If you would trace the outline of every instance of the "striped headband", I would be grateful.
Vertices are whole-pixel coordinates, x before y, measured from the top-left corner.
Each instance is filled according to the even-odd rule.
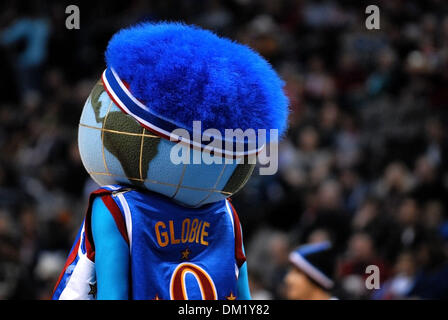
[[[221,146],[225,146],[232,145],[232,150],[229,150],[224,147],[219,148],[202,143],[202,141],[198,141],[174,134],[173,131],[180,128],[179,126],[157,115],[147,106],[135,98],[117,74],[113,68],[107,68],[103,73],[101,78],[105,89],[112,101],[125,113],[133,117],[141,126],[159,136],[171,141],[184,143],[198,150],[212,152],[216,155],[235,158],[258,154],[263,149],[264,144],[257,148],[256,141],[237,141],[234,139],[227,141],[223,139],[219,141]],[[203,133],[194,133],[192,129],[185,128],[181,128],[187,130],[191,138],[199,134],[206,137],[211,138],[207,141],[214,141],[215,136],[208,136]],[[250,149],[250,146],[255,146],[255,148]]]
[[[334,284],[333,280],[331,279],[315,266],[311,263],[301,254],[297,251],[290,252],[289,259],[291,263],[292,263],[315,281],[325,288],[329,289],[333,288]]]

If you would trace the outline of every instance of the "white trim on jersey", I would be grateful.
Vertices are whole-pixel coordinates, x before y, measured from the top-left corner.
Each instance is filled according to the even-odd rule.
[[[114,191],[120,189],[121,187],[122,186],[107,185],[102,187],[102,188],[106,188],[110,189]]]
[[[131,253],[132,243],[132,218],[129,206],[126,199],[125,198],[122,193],[118,193],[117,196],[123,209],[123,212],[125,216],[126,227],[129,241],[129,247]]]
[[[233,214],[232,209],[230,207],[229,202],[226,198],[226,201],[225,199],[227,212],[229,214],[232,225],[232,229],[235,237],[235,230]]]
[[[59,297],[59,300],[91,300],[95,299],[94,295],[90,294],[91,289],[91,285],[95,284],[96,280],[95,267],[95,263],[90,260],[85,253],[82,252],[82,242],[85,241],[85,224],[84,222],[80,236],[80,243],[78,249],[78,260],[74,266],[70,266],[67,268],[73,268],[72,273]],[[66,270],[65,273],[70,272],[70,270]]]

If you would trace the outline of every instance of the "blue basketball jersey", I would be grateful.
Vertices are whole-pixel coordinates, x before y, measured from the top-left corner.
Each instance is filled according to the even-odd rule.
[[[90,227],[91,205],[94,198],[100,196],[112,215],[121,234],[130,247],[130,290],[132,299],[174,299],[178,300],[195,299],[235,299],[237,290],[236,288],[239,268],[245,260],[242,248],[242,238],[240,225],[237,214],[228,200],[224,200],[197,208],[187,208],[174,203],[165,197],[154,193],[143,192],[117,185],[103,187],[92,194],[86,216],[78,238],[70,254],[65,267],[55,288],[54,299],[93,299],[92,288],[95,282],[94,261],[94,245]]]

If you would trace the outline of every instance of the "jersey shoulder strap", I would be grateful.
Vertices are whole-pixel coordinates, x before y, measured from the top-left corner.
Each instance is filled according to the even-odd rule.
[[[131,189],[118,185],[108,185],[102,187],[91,193],[86,214],[85,221],[86,246],[91,253],[91,260],[94,261],[94,257],[95,251],[92,231],[91,226],[92,205],[95,198],[100,197],[106,207],[111,214],[121,235],[129,246],[129,240],[125,220],[121,211],[119,207],[113,198],[117,194],[130,190]]]
[[[100,192],[96,195],[101,197],[101,199],[108,210],[111,214],[121,235],[128,245],[130,245],[130,241],[127,229],[126,220],[122,211],[114,199],[119,194],[133,190],[133,189],[117,185],[109,185],[102,188],[94,192]],[[106,190],[110,192],[103,192],[100,190]]]

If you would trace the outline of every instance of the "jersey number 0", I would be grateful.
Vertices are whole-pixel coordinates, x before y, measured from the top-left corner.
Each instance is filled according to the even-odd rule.
[[[217,295],[215,286],[213,281],[207,272],[196,264],[185,262],[187,263],[182,263],[177,266],[172,275],[170,282],[170,298],[173,300],[188,300],[188,295],[185,282],[185,278],[188,273],[192,274],[197,281],[200,289],[203,300],[217,300]]]

